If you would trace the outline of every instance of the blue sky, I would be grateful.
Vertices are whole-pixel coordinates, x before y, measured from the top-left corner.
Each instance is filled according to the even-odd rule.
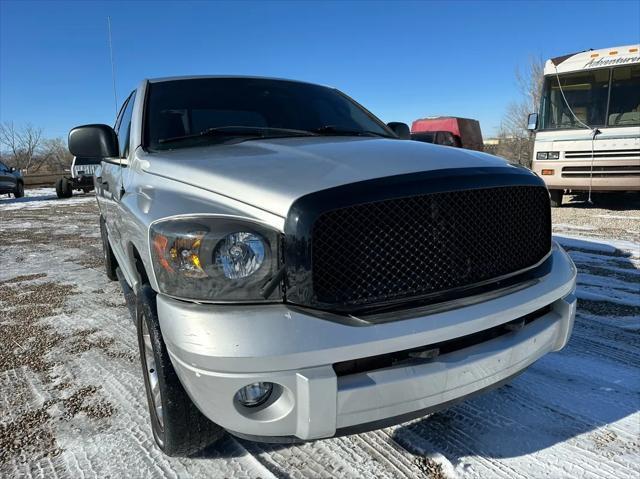
[[[640,1],[562,2],[308,2],[39,2],[0,0],[0,120],[44,127],[46,136],[65,136],[71,127],[85,123],[113,123],[114,110],[107,36],[106,15],[112,16],[118,95],[120,101],[145,77],[191,74],[247,74],[292,78],[332,85],[349,94],[385,121],[410,121],[419,117],[435,115],[465,116],[479,119],[485,136],[494,134],[506,105],[518,95],[513,75],[516,67],[525,65],[530,54],[546,58],[589,48],[601,48],[640,42]]]

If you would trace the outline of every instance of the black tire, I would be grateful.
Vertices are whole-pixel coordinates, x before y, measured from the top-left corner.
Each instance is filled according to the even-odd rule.
[[[160,330],[155,299],[156,294],[149,285],[145,284],[139,290],[136,299],[136,323],[142,370],[154,439],[161,450],[169,456],[189,456],[203,449],[224,436],[224,429],[210,421],[200,412],[187,395],[172,365]],[[161,414],[157,411],[153,396],[150,377],[153,371],[159,388],[156,392],[156,398],[161,407]],[[152,350],[153,363],[149,364],[146,357],[150,346]],[[145,336],[146,332],[148,343],[145,347]]]
[[[108,278],[113,281],[117,281],[118,279],[116,271],[118,264],[114,254],[108,240],[108,235],[104,218],[100,215],[100,229],[102,241],[103,256],[106,272]]]
[[[62,189],[64,194],[64,198],[68,198],[72,197],[73,193],[72,185],[70,181],[66,178],[62,178]]]
[[[551,207],[559,207],[562,205],[562,201],[564,192],[563,190],[549,190]]]
[[[22,182],[18,182],[14,194],[15,198],[22,198],[24,195],[24,186]]]
[[[63,178],[59,178],[56,182],[55,184],[56,194],[59,199],[61,199],[65,197],[64,195],[64,191],[62,186],[62,182]]]

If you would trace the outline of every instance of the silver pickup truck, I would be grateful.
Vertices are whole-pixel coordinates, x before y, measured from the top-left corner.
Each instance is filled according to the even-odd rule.
[[[225,432],[258,441],[288,442],[318,439],[375,429],[416,418],[508,381],[549,351],[558,351],[568,342],[575,316],[575,268],[567,254],[552,241],[549,195],[542,180],[528,170],[483,153],[408,141],[408,127],[401,123],[385,124],[337,89],[302,82],[252,77],[184,77],[144,80],[126,99],[114,126],[86,125],[71,130],[68,145],[74,156],[102,158],[95,179],[107,275],[120,280],[136,324],[145,387],[154,438],[165,454],[188,455],[215,441]]]

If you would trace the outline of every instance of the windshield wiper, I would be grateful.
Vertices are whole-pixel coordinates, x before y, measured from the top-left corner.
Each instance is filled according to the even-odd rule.
[[[378,132],[366,130],[361,130],[347,129],[343,128],[333,125],[326,125],[313,130],[313,132],[323,135],[332,136],[330,135],[339,136],[374,136],[388,138],[393,138],[389,135],[387,135]]]
[[[261,138],[273,138],[291,136],[318,136],[318,134],[310,131],[294,129],[274,127],[244,126],[220,126],[206,129],[196,134],[192,134],[159,139],[158,143],[167,143],[191,139],[207,137],[241,137],[243,136]]]

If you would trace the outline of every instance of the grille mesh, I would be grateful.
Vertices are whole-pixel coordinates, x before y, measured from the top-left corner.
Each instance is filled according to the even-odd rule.
[[[318,301],[328,304],[365,305],[431,294],[470,285],[521,270],[536,264],[550,251],[551,243],[549,197],[546,188],[527,186],[504,187],[437,193],[349,206],[322,214],[314,223],[312,237],[312,268],[314,292]]]

